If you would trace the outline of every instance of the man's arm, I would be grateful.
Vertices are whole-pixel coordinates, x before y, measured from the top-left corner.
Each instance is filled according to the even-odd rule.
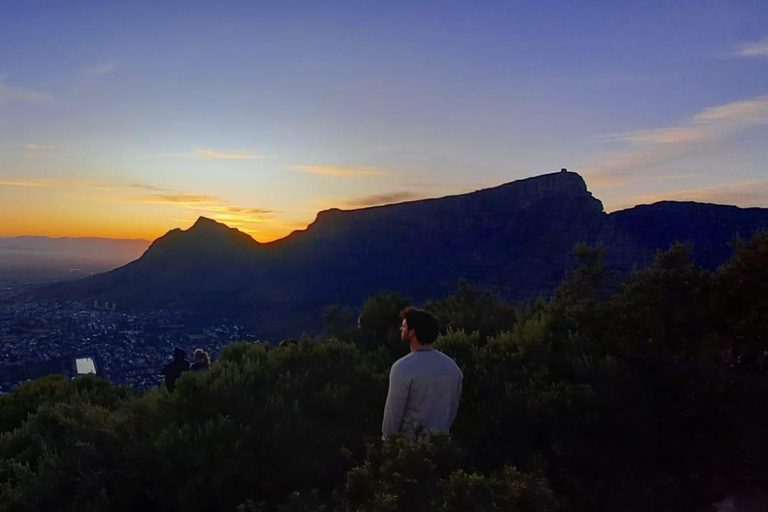
[[[384,416],[382,426],[382,439],[385,439],[391,435],[399,432],[402,424],[405,408],[407,403],[410,386],[410,380],[399,373],[397,365],[393,365],[390,373],[388,394],[384,411]]]
[[[450,425],[452,425],[457,415],[462,389],[463,374],[460,373],[457,382],[456,387],[455,394],[452,398],[450,416]]]

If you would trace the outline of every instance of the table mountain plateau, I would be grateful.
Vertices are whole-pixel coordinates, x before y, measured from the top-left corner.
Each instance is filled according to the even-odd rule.
[[[115,270],[75,282],[58,284],[41,291],[42,296],[116,302],[121,309],[168,308],[189,310],[203,317],[222,317],[248,324],[264,336],[286,336],[319,329],[323,307],[336,302],[358,306],[370,295],[383,291],[395,291],[417,302],[450,294],[461,277],[512,299],[525,299],[551,293],[574,263],[572,249],[579,243],[607,245],[609,267],[624,273],[649,261],[658,249],[665,249],[676,240],[693,243],[695,260],[710,269],[725,261],[731,253],[728,244],[736,234],[747,238],[757,229],[768,228],[768,209],[750,209],[708,204],[663,202],[606,214],[600,201],[593,197],[579,174],[560,171],[466,194],[346,211],[335,209],[322,211],[308,228],[271,243],[259,243],[240,231],[202,217],[187,231],[175,229],[155,241],[141,258]]]

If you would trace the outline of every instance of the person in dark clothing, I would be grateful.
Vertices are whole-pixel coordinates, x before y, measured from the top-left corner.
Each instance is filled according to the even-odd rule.
[[[187,352],[183,349],[178,347],[174,349],[173,360],[163,368],[161,372],[165,377],[165,385],[169,392],[172,392],[175,388],[176,381],[182,373],[190,369],[190,365],[186,358]]]

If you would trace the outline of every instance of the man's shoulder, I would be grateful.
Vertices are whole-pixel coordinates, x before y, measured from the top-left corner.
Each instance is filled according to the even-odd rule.
[[[442,371],[449,371],[461,375],[462,372],[454,360],[442,352],[432,349],[432,350],[421,352],[413,352],[397,360],[392,366],[392,371],[400,374],[413,372],[417,373],[427,368],[436,369],[435,363]]]
[[[403,367],[407,367],[412,359],[412,357],[411,359],[412,353],[410,353],[400,358],[393,363],[391,368],[394,370]]]
[[[456,365],[456,363],[453,358],[452,358],[446,354],[436,349],[433,349],[432,353],[435,353],[435,356],[438,357],[446,363],[449,364]]]
[[[391,373],[396,374],[404,375],[413,373],[418,371],[419,363],[418,358],[415,357],[413,352],[402,357],[393,363],[391,369]]]

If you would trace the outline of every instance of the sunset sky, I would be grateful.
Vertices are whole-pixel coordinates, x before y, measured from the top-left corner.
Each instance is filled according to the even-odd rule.
[[[768,208],[768,2],[620,2],[172,1],[125,1],[10,0],[0,6],[0,235],[91,236],[152,239],[175,227],[188,228],[199,215],[213,217],[267,242],[308,225],[319,210],[334,207],[345,209],[470,191],[565,168],[584,175],[590,190],[611,211],[661,199],[694,200]]]

